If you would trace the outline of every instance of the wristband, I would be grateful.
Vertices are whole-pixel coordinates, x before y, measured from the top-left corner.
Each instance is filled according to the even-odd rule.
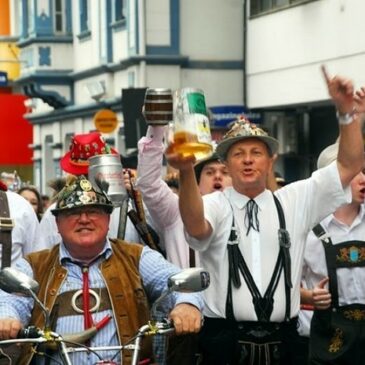
[[[340,125],[347,125],[351,124],[354,120],[357,113],[355,108],[350,113],[340,114],[337,110],[336,114],[338,121]]]

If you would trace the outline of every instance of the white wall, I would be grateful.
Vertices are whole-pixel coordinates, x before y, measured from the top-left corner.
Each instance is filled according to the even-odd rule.
[[[248,57],[247,61],[248,81],[248,106],[253,107],[264,107],[305,103],[329,99],[320,71],[320,65],[325,63],[332,74],[343,74],[353,78],[357,86],[365,84],[365,75],[363,71],[365,59],[365,44],[361,40],[365,32],[365,23],[362,18],[365,11],[365,2],[361,0],[323,0],[312,2],[248,20]]]
[[[241,60],[243,53],[243,44],[242,40],[243,28],[243,0],[184,0],[180,2],[180,12],[181,16],[180,25],[180,43],[182,55],[189,55],[190,59],[209,60]]]

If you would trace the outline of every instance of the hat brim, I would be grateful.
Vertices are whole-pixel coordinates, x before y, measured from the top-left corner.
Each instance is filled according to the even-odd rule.
[[[107,213],[107,214],[111,214],[114,208],[113,206],[105,204],[97,204],[91,203],[93,204],[85,204],[77,206],[73,206],[72,208],[65,207],[61,208],[52,209],[51,212],[54,216],[56,216],[64,211],[67,211],[84,207],[91,206],[99,207],[104,209]]]
[[[194,170],[197,181],[199,182],[201,173],[205,165],[211,162],[217,161],[221,159],[215,151],[212,155],[207,158],[200,160],[194,165]]]
[[[60,160],[60,165],[62,170],[70,174],[75,175],[86,175],[88,174],[89,164],[88,162],[84,164],[78,164],[72,163],[71,158],[71,151],[68,151]],[[111,153],[114,154],[120,154],[113,148],[111,148]]]
[[[268,147],[272,155],[278,152],[279,142],[275,138],[268,136],[263,136],[251,135],[249,136],[240,136],[228,138],[225,140],[220,141],[216,149],[216,152],[218,155],[222,160],[226,160],[226,159],[228,152],[232,145],[240,141],[243,141],[249,139],[256,139],[260,140],[265,143]]]

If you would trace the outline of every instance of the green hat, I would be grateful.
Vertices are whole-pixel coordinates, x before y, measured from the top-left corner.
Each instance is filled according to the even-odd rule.
[[[279,146],[279,142],[274,138],[269,136],[267,132],[257,126],[244,117],[240,115],[237,119],[229,131],[225,134],[223,138],[219,143],[217,147],[216,151],[222,160],[226,160],[227,154],[231,146],[237,142],[243,140],[251,138],[256,138],[264,142],[268,147],[271,154],[272,155],[276,153]]]
[[[103,208],[110,215],[114,207],[112,203],[104,192],[100,192],[97,188],[93,187],[92,183],[83,176],[82,175],[78,177],[73,176],[69,181],[67,181],[65,186],[59,193],[57,199],[56,208],[52,210],[53,215],[57,216],[60,212],[85,206],[97,206]]]

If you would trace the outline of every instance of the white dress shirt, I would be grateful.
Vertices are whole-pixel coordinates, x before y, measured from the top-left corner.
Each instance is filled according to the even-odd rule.
[[[189,244],[195,249],[200,251],[201,265],[211,273],[211,286],[204,292],[205,304],[204,314],[209,317],[218,318],[225,318],[225,308],[227,295],[228,277],[228,263],[227,244],[232,224],[232,213],[240,233],[240,242],[239,247],[254,278],[262,295],[264,294],[272,275],[279,251],[278,233],[279,225],[277,210],[271,192],[266,190],[254,199],[259,207],[258,216],[260,227],[259,235],[251,230],[247,238],[244,223],[245,205],[249,198],[239,193],[231,187],[221,192],[217,192],[203,196],[205,216],[214,231],[208,239],[201,241],[196,240],[186,234]],[[351,200],[351,193],[350,189],[343,190],[335,162],[327,167],[314,172],[311,178],[290,184],[274,192],[281,204],[285,215],[286,227],[290,235],[292,245],[290,249],[292,266],[291,271],[293,287],[291,291],[291,317],[297,316],[299,311],[300,297],[300,283],[305,241],[309,230],[318,222],[335,210],[339,206]],[[257,319],[252,302],[252,297],[244,280],[241,275],[242,286],[239,290],[233,289],[233,307],[236,320],[241,321],[256,321]],[[285,291],[283,274],[274,295],[274,308],[270,321],[279,322],[284,321],[285,313]]]
[[[12,238],[12,248],[11,263],[13,263],[29,253],[45,248],[38,242],[39,232],[39,222],[33,208],[28,201],[18,194],[11,191],[6,191],[6,195],[8,200],[10,217],[14,220],[14,227],[11,234]],[[2,245],[0,245],[0,258],[2,251]]]

